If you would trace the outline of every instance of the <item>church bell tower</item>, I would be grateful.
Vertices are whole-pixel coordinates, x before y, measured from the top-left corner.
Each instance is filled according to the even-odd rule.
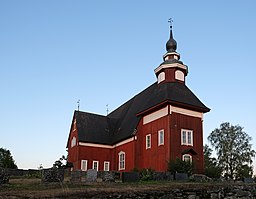
[[[170,24],[170,37],[166,44],[166,51],[167,51],[163,56],[163,60],[164,62],[159,65],[154,71],[157,77],[158,83],[158,84],[166,82],[177,82],[185,84],[185,77],[187,76],[188,72],[188,66],[184,65],[182,61],[180,61],[180,54],[176,52],[177,46],[177,42],[174,40],[172,30],[172,24]],[[168,21],[171,23],[171,20]]]

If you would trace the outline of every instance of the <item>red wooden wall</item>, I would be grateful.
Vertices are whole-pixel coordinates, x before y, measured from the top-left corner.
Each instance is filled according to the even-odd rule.
[[[167,171],[168,161],[177,159],[176,157],[182,159],[182,152],[186,149],[192,148],[197,154],[190,154],[193,156],[193,160],[196,164],[197,173],[203,173],[204,168],[203,161],[203,130],[201,118],[184,115],[172,112],[172,114],[168,115],[144,125],[141,120],[137,128],[136,140],[111,148],[106,148],[86,146],[79,146],[77,145],[71,148],[70,146],[73,136],[77,136],[76,130],[71,130],[68,146],[68,161],[72,162],[75,170],[77,169],[81,169],[81,160],[88,160],[88,169],[92,168],[92,161],[99,161],[99,170],[104,170],[104,161],[110,161],[110,170],[118,170],[119,157],[118,155],[120,151],[125,152],[125,170],[121,171],[130,171],[135,168],[140,169],[147,168],[151,168],[157,171]],[[185,146],[181,145],[181,129],[193,130],[193,146]],[[158,131],[164,129],[164,145],[158,146]],[[146,135],[151,133],[151,148],[146,150]]]

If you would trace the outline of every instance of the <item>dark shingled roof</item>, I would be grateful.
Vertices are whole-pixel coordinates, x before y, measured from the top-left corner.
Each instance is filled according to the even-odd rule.
[[[143,114],[149,110],[159,105],[164,103],[168,103],[173,105],[191,109],[192,110],[204,112],[208,112],[210,109],[205,106],[193,93],[186,85],[181,83],[175,82],[167,82],[158,84],[156,82],[138,94],[128,101],[112,112],[107,116],[105,116],[89,113],[79,111],[75,111],[74,117],[76,118],[78,133],[78,141],[102,144],[107,144],[112,145],[116,143],[126,139],[130,137],[136,133],[136,129],[139,122]]]

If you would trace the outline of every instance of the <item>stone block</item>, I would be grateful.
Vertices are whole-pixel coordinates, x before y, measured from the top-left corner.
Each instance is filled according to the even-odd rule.
[[[41,179],[42,183],[46,183],[59,182],[63,182],[64,178],[64,170],[62,169],[44,169],[43,168],[42,173]]]
[[[0,186],[1,184],[5,184],[9,183],[9,175],[7,170],[5,169],[1,169],[0,167]]]
[[[97,170],[93,169],[88,169],[87,171],[86,178],[86,182],[96,182],[97,176]]]
[[[85,178],[86,174],[86,172],[79,170],[75,170],[77,171],[72,171],[71,173],[71,177],[70,181],[74,183],[78,183],[82,182],[82,179]]]
[[[138,182],[140,180],[140,176],[138,172],[123,172],[122,175],[122,182]]]
[[[254,183],[254,179],[252,178],[245,178],[243,179],[244,183]]]
[[[102,177],[102,181],[105,182],[115,182],[115,173],[113,172],[108,171],[104,171]]]
[[[165,175],[165,179],[168,181],[173,181],[174,179],[174,175],[170,172],[166,172]]]
[[[175,180],[180,181],[188,181],[188,174],[186,173],[175,173]]]
[[[166,173],[164,172],[153,172],[153,180],[156,181],[162,181],[166,179]]]

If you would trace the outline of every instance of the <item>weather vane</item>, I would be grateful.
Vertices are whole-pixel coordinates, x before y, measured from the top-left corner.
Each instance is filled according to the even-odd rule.
[[[78,112],[79,110],[80,104],[80,100],[79,98],[77,102],[78,106]]]
[[[169,18],[168,22],[170,25],[170,29],[172,29],[172,22],[173,22],[172,18]]]

